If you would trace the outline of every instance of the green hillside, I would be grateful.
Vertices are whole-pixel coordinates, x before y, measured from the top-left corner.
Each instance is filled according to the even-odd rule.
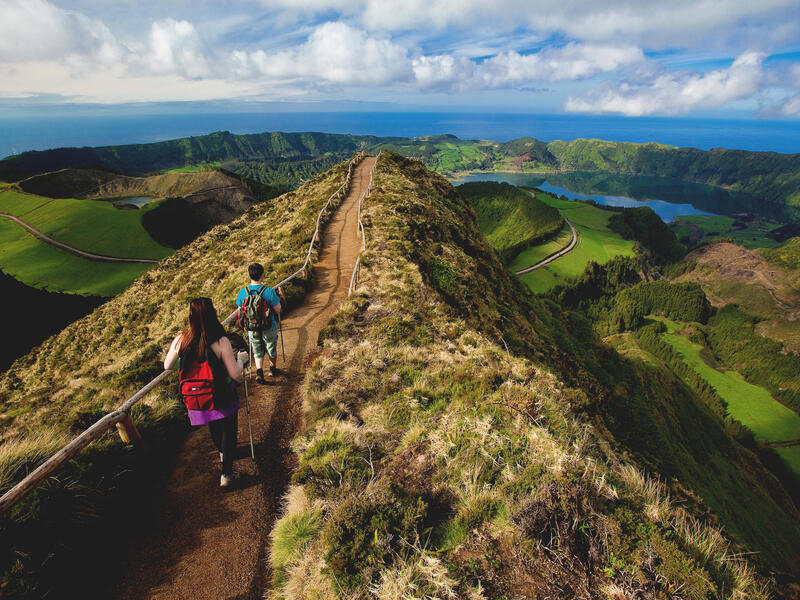
[[[616,213],[596,206],[592,204],[561,199],[549,194],[537,194],[537,198],[559,211],[561,215],[570,221],[577,231],[579,238],[578,243],[572,252],[541,268],[520,276],[521,280],[535,293],[545,292],[582,274],[590,262],[603,264],[618,256],[634,256],[634,242],[623,238],[620,234],[613,231],[609,225],[610,220]],[[542,254],[535,247],[521,252],[509,265],[509,271],[520,270],[535,263]]]
[[[641,144],[581,139],[570,142],[554,141],[547,144],[548,151],[556,157],[561,168],[585,171],[601,171],[673,178],[713,185],[735,191],[745,192],[758,197],[759,210],[753,211],[765,216],[773,214],[796,219],[800,216],[800,155],[720,149],[705,151],[689,148],[681,148],[653,143]]]
[[[364,206],[367,245],[359,285],[321,336],[321,349],[304,383],[305,430],[293,443],[298,461],[271,547],[272,597],[425,597],[452,598],[579,597],[647,594],[698,599],[768,598],[768,588],[757,572],[797,573],[800,517],[783,489],[754,455],[727,433],[722,419],[670,370],[625,359],[600,342],[580,310],[532,295],[507,271],[481,233],[473,210],[449,183],[417,162],[386,152],[378,160],[372,193]],[[294,192],[257,206],[232,223],[216,227],[156,266],[128,289],[18,361],[0,379],[0,489],[4,489],[69,436],[160,370],[156,362],[183,323],[186,296],[209,295],[223,312],[244,275],[242,257],[268,247],[281,247],[267,274],[268,281],[292,271],[301,263],[317,211],[343,178],[346,166],[340,165]],[[9,594],[28,584],[42,595],[53,581],[63,585],[114,561],[107,525],[120,513],[133,520],[138,508],[119,501],[140,484],[136,462],[115,438],[109,437],[75,460],[67,470],[0,519],[0,583]],[[181,433],[171,387],[161,387],[137,407],[135,416],[157,462],[168,462]],[[296,303],[308,281],[287,290]]]
[[[560,231],[565,222],[557,210],[542,201],[535,194],[505,183],[483,182],[461,184],[457,189],[476,212],[479,226],[490,244],[505,261],[514,257],[522,248],[538,245]]]
[[[235,292],[247,276],[247,265],[253,257],[263,257],[267,280],[274,281],[293,272],[303,263],[318,212],[343,181],[348,167],[344,163],[274,203],[261,203],[232,223],[216,227],[149,270],[123,292],[41,344],[0,375],[0,491],[4,491],[80,431],[118,405],[162,370],[160,360],[175,333],[185,327],[187,297],[210,295],[222,315],[232,309]],[[118,545],[108,545],[108,528],[123,515],[135,514],[147,503],[138,495],[155,487],[156,464],[168,464],[186,432],[185,413],[176,403],[174,381],[169,381],[133,408],[133,418],[148,444],[151,463],[140,461],[130,447],[123,445],[116,434],[109,434],[83,452],[55,477],[0,519],[0,588],[2,597],[68,595],[65,589],[89,596],[94,582],[119,559]],[[290,306],[299,301],[310,281],[301,279],[285,288]],[[280,247],[281,253],[263,256],[264,249]]]
[[[384,149],[419,158],[436,171],[447,173],[478,170],[524,170],[605,172],[664,178],[665,193],[670,194],[675,180],[694,182],[741,193],[741,197],[722,201],[722,208],[711,212],[729,214],[751,212],[785,222],[800,218],[800,172],[798,155],[719,149],[707,151],[652,143],[642,144],[581,139],[570,142],[556,141],[545,143],[533,138],[522,138],[503,143],[486,140],[463,140],[451,135],[426,136],[417,138],[358,136],[343,134],[269,132],[258,134],[236,135],[225,131],[212,134],[163,142],[92,148],[70,148],[27,152],[0,160],[0,180],[14,181],[39,173],[75,166],[98,166],[130,174],[142,174],[156,171],[204,168],[208,165],[220,165],[268,184],[292,188],[360,149],[376,152]],[[598,181],[589,174],[587,180]]]
[[[20,193],[14,190],[0,191],[0,211],[15,215],[33,227],[55,239],[83,250],[109,256],[160,259],[172,251],[153,240],[141,224],[142,214],[155,208],[157,203],[151,203],[138,210],[120,210],[110,202],[62,198],[54,199]]]
[[[274,591],[282,597],[346,595],[417,590],[431,597],[577,596],[615,585],[631,591],[648,578],[641,566],[646,546],[655,554],[664,585],[680,586],[687,598],[733,597],[732,585],[693,544],[670,519],[680,511],[665,500],[666,491],[627,470],[614,470],[613,448],[625,449],[669,481],[681,481],[669,491],[692,507],[707,501],[727,531],[750,541],[792,571],[799,558],[791,540],[798,535],[798,514],[779,486],[752,455],[724,433],[722,421],[670,371],[624,360],[595,344],[587,322],[552,303],[531,298],[508,275],[492,254],[458,195],[419,164],[383,154],[365,212],[371,224],[361,286],[330,327],[306,387],[306,433],[294,443],[299,459],[283,518],[275,526],[272,560]],[[590,414],[607,434],[604,440],[582,419]],[[652,485],[649,500],[641,504],[643,486]],[[621,583],[633,571],[640,584]],[[579,451],[573,444],[580,435],[588,436]],[[689,501],[685,494],[689,488],[701,496]],[[595,537],[602,530],[611,536],[602,543]],[[741,594],[759,596],[753,588]]]

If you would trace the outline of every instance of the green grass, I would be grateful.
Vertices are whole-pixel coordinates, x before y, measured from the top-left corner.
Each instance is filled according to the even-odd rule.
[[[584,271],[587,264],[591,261],[603,264],[618,255],[633,256],[634,242],[623,238],[608,228],[608,221],[613,213],[585,203],[561,200],[552,196],[540,194],[538,198],[555,208],[575,226],[579,236],[578,243],[572,252],[548,265],[520,277],[523,282],[535,293],[543,293],[570,278],[579,276]],[[523,267],[517,267],[522,261],[517,257],[511,264],[511,269]],[[537,253],[533,252],[523,258],[526,260]],[[533,264],[535,260],[524,266]]]
[[[166,173],[190,173],[201,172],[220,167],[222,163],[218,160],[213,162],[206,162],[194,165],[187,165],[180,167],[169,169],[162,172]]]
[[[800,438],[800,416],[773,398],[766,389],[747,382],[742,375],[735,371],[720,372],[706,364],[700,355],[701,346],[680,335],[668,333],[663,337],[698,374],[706,380],[727,403],[729,414],[752,430],[759,441],[786,441]]]
[[[800,237],[793,237],[778,247],[773,249],[763,251],[762,254],[766,260],[780,265],[788,269],[800,270]]]
[[[536,263],[566,246],[571,239],[571,231],[566,222],[556,237],[545,243],[527,248],[518,254],[512,262],[508,265],[508,269],[512,271],[520,270]]]
[[[141,222],[142,214],[156,207],[159,202],[154,202],[139,210],[119,210],[110,202],[92,200],[52,199],[21,193],[15,190],[0,191],[0,212],[6,212],[19,217],[31,226],[56,239],[80,249],[110,256],[159,259],[167,256],[174,251],[157,243],[144,228]]]
[[[739,244],[748,248],[771,248],[780,245],[768,234],[781,225],[772,221],[756,220],[747,222],[747,227],[743,229],[732,228],[732,226],[736,219],[728,216],[712,215],[689,215],[676,218],[672,229],[679,240],[685,236],[690,237],[693,229],[685,224],[690,224],[698,228],[704,233],[704,237],[698,241],[706,241],[717,238],[729,238]]]
[[[777,453],[789,469],[794,473],[800,474],[800,445],[785,447],[775,449]]]
[[[152,266],[147,264],[102,262],[83,259],[45,243],[28,234],[18,225],[6,219],[0,219],[0,266],[2,270],[23,283],[36,288],[88,295],[113,296],[124,290],[128,285]]]
[[[525,245],[543,240],[557,232],[564,222],[557,210],[548,205],[535,195],[506,183],[484,182],[472,182],[458,187],[459,191],[475,210],[478,218],[478,224],[490,244],[500,255],[505,260],[514,256]]]

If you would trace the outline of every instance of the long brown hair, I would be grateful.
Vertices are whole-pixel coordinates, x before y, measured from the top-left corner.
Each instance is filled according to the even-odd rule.
[[[226,334],[224,328],[218,319],[217,313],[210,298],[200,297],[190,301],[189,328],[183,332],[179,349],[179,354],[189,362],[196,359],[204,360],[208,347]]]

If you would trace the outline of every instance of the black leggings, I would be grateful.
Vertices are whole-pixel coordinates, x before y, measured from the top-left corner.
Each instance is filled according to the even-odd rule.
[[[209,428],[211,436],[217,448],[223,454],[222,467],[222,473],[228,475],[232,472],[232,468],[237,448],[238,426],[238,413],[234,412],[233,414],[227,417],[209,422]]]

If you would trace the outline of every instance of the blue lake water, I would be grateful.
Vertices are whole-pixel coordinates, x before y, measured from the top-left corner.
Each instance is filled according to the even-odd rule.
[[[394,112],[271,112],[198,114],[193,112],[174,114],[111,114],[114,107],[87,114],[87,109],[68,115],[43,114],[39,116],[0,117],[0,157],[31,150],[73,146],[91,146],[153,142],[226,130],[236,133],[255,133],[267,131],[307,131],[413,137],[436,134],[452,134],[464,139],[486,139],[502,141],[529,136],[545,141],[596,138],[614,141],[659,142],[678,146],[708,149],[715,147],[800,154],[800,120],[789,121],[597,116],[577,115],[545,115],[498,113]]]
[[[115,205],[132,205],[140,208],[146,205],[155,200],[155,198],[151,197],[128,197],[124,198],[116,198],[112,200]]]
[[[664,222],[670,222],[679,216],[697,214],[705,215],[724,214],[734,214],[753,211],[749,198],[736,196],[720,188],[661,178],[601,173],[590,173],[576,172],[555,174],[491,173],[476,173],[464,176],[452,182],[458,184],[474,181],[488,181],[505,182],[513,185],[539,188],[545,191],[574,200],[592,200],[601,205],[627,207],[649,206]]]
[[[545,182],[538,188],[559,196],[564,195],[573,200],[592,200],[602,205],[621,207],[630,207],[647,206],[660,216],[664,222],[672,222],[675,217],[694,214],[707,215],[715,214],[703,211],[688,203],[674,203],[658,199],[648,200],[637,200],[623,196],[615,196],[592,194],[581,194]]]

